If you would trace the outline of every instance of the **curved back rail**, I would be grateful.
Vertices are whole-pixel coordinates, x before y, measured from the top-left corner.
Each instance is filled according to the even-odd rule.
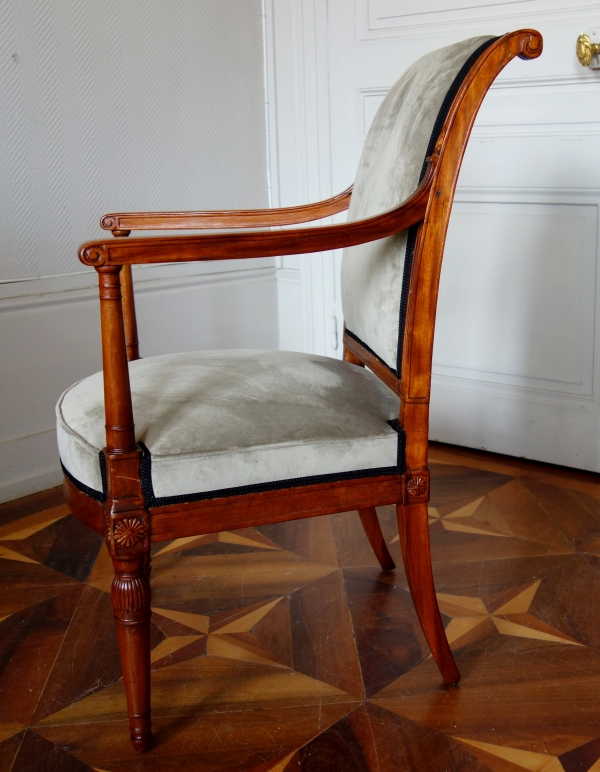
[[[112,350],[114,355],[105,357],[105,379],[115,384],[110,389],[113,397],[120,392],[121,399],[106,401],[107,425],[118,425],[122,415],[112,416],[114,404],[131,404],[126,359],[137,359],[137,335],[130,266],[134,264],[233,259],[307,253],[334,249],[383,238],[415,225],[419,226],[412,267],[403,344],[402,371],[399,378],[358,342],[344,334],[347,359],[365,364],[402,398],[400,421],[411,441],[407,445],[407,470],[426,468],[430,384],[434,326],[440,273],[448,223],[458,176],[469,136],[483,98],[500,71],[514,58],[533,59],[542,53],[542,39],[538,31],[526,29],[507,34],[493,43],[474,64],[453,101],[422,182],[409,199],[393,209],[370,218],[337,225],[279,230],[111,240],[88,242],[79,249],[80,261],[99,270],[102,285],[111,275],[111,297],[101,294],[103,329],[103,349]],[[328,216],[347,208],[352,194],[350,189],[324,202],[279,210],[253,210],[246,212],[145,213],[106,215],[100,222],[116,236],[128,236],[131,230],[181,229],[271,226],[303,222]],[[125,311],[125,323],[118,329],[114,323],[115,302]],[[107,449],[122,452],[125,447],[116,447],[114,431],[107,439]],[[124,294],[123,303],[115,298],[121,272]]]
[[[439,137],[435,152],[440,157],[433,176],[432,188],[424,221],[419,229],[411,274],[403,347],[401,382],[401,421],[407,435],[406,464],[408,472],[427,468],[429,409],[434,330],[440,274],[448,225],[457,181],[469,137],[483,98],[499,73],[513,58],[535,59],[542,53],[542,37],[536,30],[520,30],[501,37],[481,55],[467,76],[454,100]]]

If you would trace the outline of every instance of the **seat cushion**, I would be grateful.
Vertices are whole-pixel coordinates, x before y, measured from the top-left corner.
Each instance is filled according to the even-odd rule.
[[[142,466],[146,495],[154,505],[258,490],[335,479],[397,473],[402,465],[403,443],[397,425],[399,398],[366,369],[327,357],[291,352],[239,350],[192,352],[153,357],[129,363],[136,438],[147,450]],[[58,443],[63,467],[74,481],[99,499],[103,492],[100,452],[106,443],[102,373],[97,373],[68,388],[57,404]]]

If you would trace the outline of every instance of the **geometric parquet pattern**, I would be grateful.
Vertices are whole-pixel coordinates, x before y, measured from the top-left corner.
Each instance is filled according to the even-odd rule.
[[[158,771],[249,772],[459,772],[600,772],[600,477],[434,444],[431,451],[432,492],[430,519],[434,573],[444,622],[462,677],[459,687],[444,688],[417,623],[403,573],[393,508],[379,509],[380,523],[398,567],[395,572],[380,572],[355,512],[161,543],[153,550],[153,751],[140,757],[130,745],[109,591],[113,570],[102,540],[70,515],[58,489],[0,506],[0,772]]]

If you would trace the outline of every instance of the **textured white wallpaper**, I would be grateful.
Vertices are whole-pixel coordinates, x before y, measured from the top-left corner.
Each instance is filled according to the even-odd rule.
[[[69,273],[83,269],[76,258],[76,248],[83,240],[100,237],[99,217],[108,211],[266,206],[267,202],[261,12],[259,0],[0,0],[0,280]]]

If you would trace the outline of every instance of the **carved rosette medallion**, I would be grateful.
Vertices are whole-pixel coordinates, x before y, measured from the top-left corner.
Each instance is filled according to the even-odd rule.
[[[429,474],[427,469],[415,470],[406,474],[405,482],[404,503],[408,504],[415,503],[423,503],[428,501],[429,497]]]
[[[125,548],[133,547],[142,543],[145,538],[145,531],[143,519],[135,517],[130,517],[118,521],[114,528],[114,536],[115,544]]]
[[[427,489],[427,483],[424,477],[415,476],[410,478],[407,482],[407,489],[408,497],[413,499],[420,498],[426,493]]]

